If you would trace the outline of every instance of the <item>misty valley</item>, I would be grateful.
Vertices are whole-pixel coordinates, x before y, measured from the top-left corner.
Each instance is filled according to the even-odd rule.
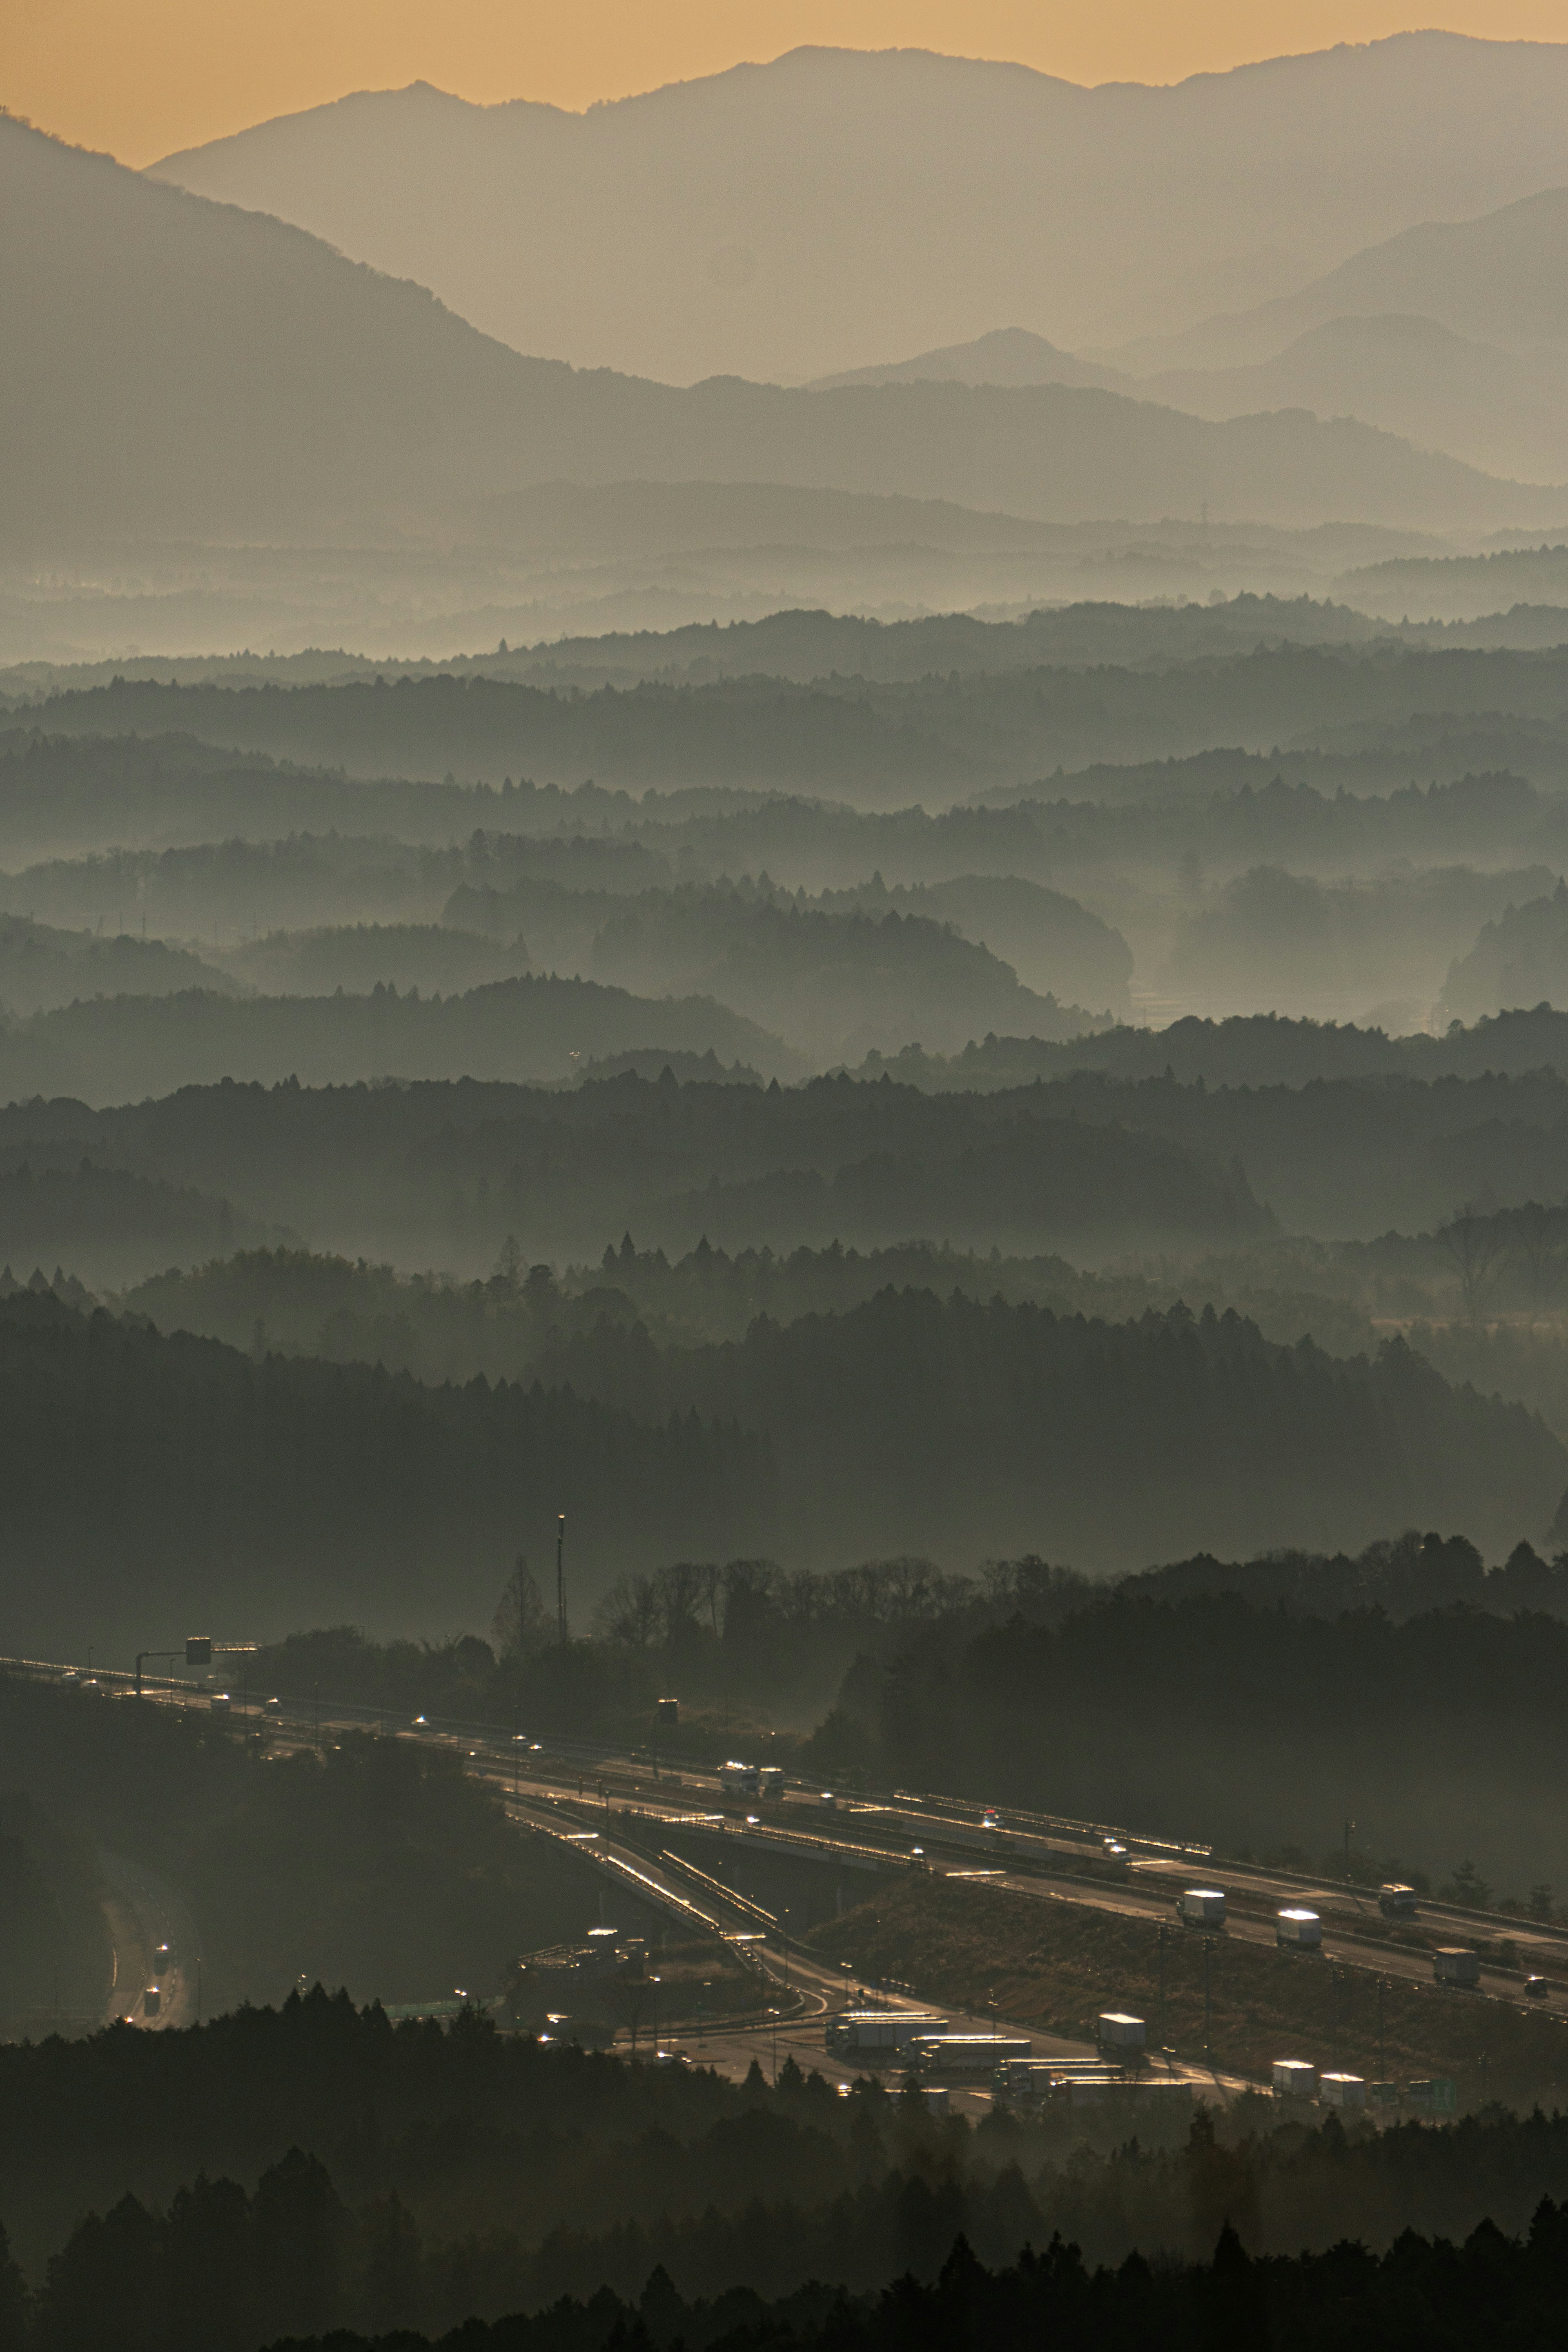
[[[112,154],[0,90],[0,2352],[877,2352],[973,2344],[1260,2352],[1561,2343],[1568,2242],[1568,47],[1415,30],[1175,78],[1081,81],[915,47],[808,47],[562,104],[380,84],[390,33],[355,22],[353,96],[323,37],[292,112],[202,65]]]

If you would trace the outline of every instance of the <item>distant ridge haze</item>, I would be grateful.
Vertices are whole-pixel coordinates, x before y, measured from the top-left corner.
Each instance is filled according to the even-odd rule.
[[[519,355],[467,325],[416,285],[385,278],[278,221],[199,199],[0,119],[0,491],[12,538],[35,550],[107,534],[334,533],[449,525],[489,495],[554,481],[767,482],[941,499],[1045,521],[1199,513],[1300,525],[1349,519],[1426,529],[1553,528],[1568,498],[1503,483],[1350,422],[1323,427],[1300,413],[1215,425],[1102,391],[1058,386],[993,389],[926,383],[811,393],[717,379],[687,390]]]
[[[977,63],[921,52],[807,49],[573,115],[527,101],[481,109],[425,86],[352,97],[163,160],[160,177],[307,228],[353,257],[427,286],[465,319],[518,350],[684,383],[715,372],[795,381],[969,340],[1009,319],[1067,347],[1173,333],[1196,319],[1291,294],[1367,247],[1436,219],[1476,216],[1568,182],[1568,47],[1422,33],[1205,76],[1165,89],[1122,83],[1089,90],[1019,66]]]
[[[1521,352],[1479,341],[1413,310],[1396,310],[1380,314],[1331,316],[1259,361],[1239,365],[1186,366],[1140,373],[1066,352],[1024,329],[1007,329],[907,360],[818,380],[812,389],[933,382],[1014,386],[1056,384],[1101,388],[1217,421],[1290,408],[1306,409],[1322,420],[1349,415],[1508,478],[1556,482],[1568,474],[1568,343],[1542,342]]]

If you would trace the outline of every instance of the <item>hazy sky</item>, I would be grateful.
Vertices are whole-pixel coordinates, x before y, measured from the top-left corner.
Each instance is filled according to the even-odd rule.
[[[1083,83],[1120,79],[1166,81],[1266,57],[1382,37],[1425,23],[1495,37],[1558,39],[1565,29],[1562,0],[1447,0],[1436,18],[1399,0],[1105,0],[1090,9],[1080,0],[0,0],[0,100],[46,129],[135,163],[358,89],[398,87],[419,78],[478,101],[527,96],[576,108],[816,42],[869,48],[906,46],[1023,62]]]

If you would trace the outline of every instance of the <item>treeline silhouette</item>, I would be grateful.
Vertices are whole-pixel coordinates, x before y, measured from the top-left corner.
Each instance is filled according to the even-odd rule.
[[[527,973],[533,966],[522,940],[500,941],[443,925],[357,923],[296,931],[276,930],[221,951],[224,971],[260,993],[323,996],[341,989],[349,993],[370,994],[378,985],[404,992],[452,994]]]
[[[1555,783],[1566,747],[1558,732],[1568,659],[1563,650],[1394,647],[1385,644],[1358,647],[1279,644],[1182,664],[1056,664],[889,682],[847,675],[800,684],[765,674],[688,687],[649,682],[571,692],[471,674],[268,688],[127,681],[50,697],[27,715],[44,732],[189,734],[207,742],[374,775],[448,773],[494,782],[518,770],[569,784],[589,776],[628,786],[738,784],[867,793],[956,792],[991,777],[1004,783],[1094,762],[1160,761],[1226,744],[1307,743],[1353,727],[1368,747],[1396,751],[1407,782],[1412,724],[1440,711],[1449,730],[1513,720]]]
[[[646,997],[697,994],[714,999],[787,1040],[816,1062],[860,1055],[868,1041],[925,1037],[954,1046],[1000,1023],[1067,1037],[1078,1028],[1058,1004],[1021,985],[1009,965],[945,924],[921,914],[826,909],[714,887],[632,898],[604,914],[583,959],[593,976]],[[461,898],[451,901],[450,912],[462,915]]]
[[[885,1293],[839,1317],[804,1316],[780,1328],[760,1318],[738,1343],[659,1349],[643,1328],[608,1320],[545,1348],[542,1376],[642,1416],[730,1412],[770,1438],[784,1492],[858,1550],[954,1549],[984,1524],[992,1551],[1047,1550],[1103,1571],[1190,1544],[1184,1531],[1201,1524],[1222,1530],[1192,1549],[1260,1549],[1271,1542],[1358,1548],[1388,1526],[1431,1518],[1468,1526],[1490,1550],[1547,1528],[1568,1456],[1525,1412],[1450,1388],[1399,1340],[1371,1359],[1332,1360],[1308,1341],[1279,1349],[1233,1312],[1173,1310],[1118,1325],[914,1290]]]
[[[173,1629],[218,1615],[228,1638],[243,1638],[321,1612],[380,1617],[427,1611],[437,1560],[444,1609],[459,1619],[486,1613],[518,1540],[542,1549],[564,1507],[584,1560],[602,1578],[656,1546],[668,1555],[701,1533],[720,1551],[769,1528],[778,1507],[769,1444],[733,1423],[638,1424],[613,1409],[541,1385],[428,1389],[370,1368],[252,1360],[214,1343],[72,1311],[53,1297],[21,1293],[0,1302],[0,1381],[10,1425],[7,1591],[0,1609],[0,1646],[14,1655],[79,1652],[89,1639],[128,1652]]]
[[[1441,1005],[1449,1017],[1462,1020],[1495,1012],[1505,1006],[1531,1005],[1568,996],[1568,886],[1559,877],[1555,887],[1510,905],[1494,919],[1486,924],[1469,952],[1457,961],[1446,978]]]
[[[160,1256],[189,1256],[208,1249],[226,1250],[259,1230],[253,1220],[235,1211],[229,1201],[116,1167],[101,1167],[84,1156],[75,1166],[33,1166],[27,1161],[0,1172],[0,1256],[25,1277],[35,1265],[68,1264],[75,1275],[93,1285],[119,1282]]]
[[[82,1153],[229,1197],[239,1210],[303,1233],[345,1234],[361,1249],[416,1262],[493,1265],[509,1235],[527,1236],[529,1260],[601,1254],[606,1235],[633,1231],[678,1250],[732,1236],[737,1246],[842,1242],[865,1248],[934,1233],[960,1247],[1063,1248],[1080,1257],[1139,1247],[1222,1245],[1271,1233],[1272,1223],[1236,1169],[1164,1139],[1120,1131],[1112,1118],[1075,1118],[1078,1104],[1038,1088],[1010,1097],[925,1096],[918,1088],[823,1079],[797,1087],[679,1082],[626,1074],[558,1090],[468,1080],[324,1087],[225,1082],[115,1108],[94,1109],[71,1097],[16,1102],[0,1111],[0,1147],[7,1155]],[[531,1003],[557,1008],[559,1044],[581,1034],[579,984],[523,982],[441,1008],[374,998],[349,1009],[368,1037],[489,1005],[510,1053],[517,1050],[505,1019]],[[315,1005],[260,1009],[310,1018]]]
[[[232,987],[190,950],[122,933],[103,938],[89,931],[66,931],[17,916],[0,918],[0,1003],[8,1014],[23,1015],[90,998],[121,993],[160,995],[197,987]]]
[[[462,883],[443,908],[443,921],[505,938],[521,934],[541,967],[575,971],[645,990],[695,985],[702,973],[728,974],[701,982],[740,1011],[756,1010],[739,991],[781,982],[773,969],[789,954],[800,967],[808,943],[816,942],[824,970],[837,960],[844,1007],[839,1030],[867,995],[868,975],[847,960],[853,950],[865,961],[867,940],[881,940],[883,959],[902,965],[901,984],[931,987],[922,975],[928,961],[954,994],[951,1011],[924,998],[906,1010],[935,1044],[957,1018],[969,1022],[968,1036],[997,1024],[979,1013],[981,965],[936,951],[924,928],[907,935],[886,923],[889,913],[954,929],[1013,967],[1026,985],[1062,999],[1057,1027],[1033,1034],[1078,1034],[1108,1024],[1080,1013],[1077,1029],[1062,1026],[1082,1004],[1125,1007],[1133,959],[1120,933],[1072,898],[1018,877],[970,875],[937,885],[888,886],[878,877],[855,888],[812,894],[783,890],[764,875],[647,891],[571,890],[545,877],[519,880],[507,889]],[[777,915],[816,919],[780,928]],[[853,929],[832,919],[863,918]],[[1037,1025],[1045,1008],[1035,1004],[1029,1016]],[[789,1028],[788,1008],[772,1024]]]
[[[1051,1622],[984,1628],[959,1643],[939,1629],[916,1633],[889,1669],[846,1690],[843,1710],[817,1736],[826,1758],[837,1738],[881,1783],[950,1788],[1088,1818],[1131,1822],[1178,1838],[1201,1833],[1224,1850],[1323,1854],[1343,1820],[1353,1817],[1368,1847],[1454,1868],[1468,1855],[1495,1886],[1568,1886],[1568,1845],[1560,1828],[1561,1794],[1568,1786],[1568,1622],[1531,1609],[1526,1596],[1537,1575],[1516,1557],[1501,1580],[1520,1580],[1524,1608],[1510,1616],[1465,1602],[1395,1621],[1374,1604],[1330,1616],[1268,1602],[1272,1573],[1266,1563],[1258,1597],[1242,1597],[1237,1574],[1184,1573],[1134,1581]],[[1436,1540],[1396,1547],[1387,1576],[1429,1577],[1439,1597],[1468,1549]]]
[[[214,948],[247,942],[267,929],[360,921],[432,922],[455,889],[467,881],[505,888],[521,876],[539,875],[573,888],[632,890],[668,881],[666,857],[635,840],[593,834],[472,833],[461,847],[388,835],[306,828],[279,838],[230,837],[167,847],[110,847],[83,856],[47,859],[5,878],[0,892],[11,913],[68,926],[123,929],[127,915],[144,917],[151,928],[172,936],[214,937]],[[486,814],[510,813],[514,793],[503,786]],[[369,806],[356,814],[364,824],[375,812]]]
[[[1405,858],[1420,866],[1568,865],[1568,819],[1559,796],[1524,780],[1540,769],[1538,730],[1501,741],[1481,733],[1423,745],[1413,757],[1444,781],[1412,783],[1409,745],[1369,752],[1210,751],[1121,765],[1093,765],[972,805],[867,812],[819,799],[718,785],[637,795],[598,783],[513,782],[514,761],[498,783],[429,782],[387,772],[359,777],[225,751],[185,735],[54,734],[19,726],[0,737],[0,795],[15,858],[37,859],[5,893],[15,910],[77,923],[148,916],[154,929],[206,935],[216,919],[227,930],[433,914],[454,888],[508,889],[528,872],[581,889],[668,887],[678,871],[714,880],[765,872],[811,888],[863,889],[874,873],[892,886],[933,886],[1004,875],[1070,888],[1110,867],[1173,876],[1180,866],[1220,878],[1264,863],[1334,877]],[[1024,969],[1031,986],[1068,985]]]
[[[890,680],[957,671],[990,674],[1047,663],[1201,658],[1279,642],[1347,646],[1378,640],[1419,645],[1484,642],[1512,616],[1500,610],[1489,624],[1392,621],[1328,599],[1241,592],[1214,603],[1128,604],[1089,600],[1028,611],[1014,620],[983,620],[971,614],[942,613],[896,622],[819,609],[786,608],[752,620],[691,623],[666,630],[620,630],[443,657],[378,658],[349,653],[124,656],[72,665],[68,674],[37,664],[28,675],[38,681],[68,676],[72,687],[108,685],[113,677],[198,684],[271,683],[278,686],[433,675],[481,676],[557,686],[635,683],[645,678],[702,684],[721,676],[788,677],[801,684],[832,674]]]
[[[71,1003],[0,1032],[0,1087],[13,1099],[45,1093],[74,1094],[105,1104],[226,1079],[269,1084],[292,1076],[315,1085],[342,1085],[388,1073],[409,1078],[438,1078],[461,1069],[480,1079],[557,1079],[569,1076],[577,1052],[608,1053],[655,1037],[684,1049],[749,1060],[768,1073],[798,1067],[788,1048],[710,997],[649,1001],[594,982],[525,974],[446,998],[377,985],[370,993],[238,998],[212,990],[187,990],[155,997],[127,995]]]
[[[644,1742],[657,1696],[679,1691],[691,1719],[660,1741],[713,1763],[729,1735],[714,1718],[735,1704],[763,1719],[826,1705],[848,1674],[838,1710],[816,1744],[850,1762],[857,1752],[864,1769],[895,1769],[866,1736],[889,1668],[905,1671],[904,1652],[971,1643],[983,1631],[1013,1626],[1053,1627],[1101,1605],[1109,1594],[1170,1606],[1225,1594],[1273,1616],[1356,1617],[1375,1647],[1390,1623],[1459,1608],[1507,1618],[1534,1612],[1568,1620],[1568,1552],[1546,1561],[1525,1542],[1491,1570],[1466,1538],[1410,1530],[1352,1556],[1281,1552],[1226,1562],[1207,1555],[1134,1571],[1109,1584],[1033,1556],[989,1560],[973,1574],[947,1571],[923,1557],[877,1559],[827,1571],[784,1568],[769,1559],[675,1562],[619,1576],[595,1605],[587,1633],[563,1651],[532,1570],[519,1564],[485,1641],[475,1634],[378,1642],[351,1624],[297,1632],[258,1651],[247,1669],[250,1683],[305,1702],[315,1693],[381,1710],[388,1720],[416,1715],[491,1727],[520,1724]]]
[[[1184,1304],[1236,1307],[1277,1343],[1310,1335],[1331,1355],[1373,1354],[1381,1339],[1375,1318],[1411,1318],[1408,1342],[1450,1381],[1527,1404],[1560,1434],[1568,1430],[1568,1341],[1555,1319],[1568,1272],[1568,1212],[1530,1204],[1488,1217],[1473,1210],[1431,1234],[1330,1247],[1281,1239],[1145,1271],[1085,1271],[1055,1255],[1016,1257],[918,1243],[879,1249],[714,1250],[705,1239],[682,1256],[637,1247],[628,1234],[594,1265],[526,1267],[514,1234],[509,1235],[488,1278],[397,1274],[391,1265],[287,1248],[247,1250],[183,1271],[177,1265],[137,1284],[115,1301],[121,1310],[247,1348],[380,1363],[426,1380],[518,1377],[533,1370],[550,1333],[591,1329],[600,1318],[644,1324],[660,1344],[739,1339],[758,1314],[784,1323],[805,1312],[843,1312],[892,1286],[1045,1306],[1117,1322]],[[1498,1309],[1529,1309],[1531,1321],[1494,1317]]]
[[[439,848],[499,818],[516,830],[552,829],[574,815],[629,818],[637,810],[629,796],[586,785],[565,795],[557,786],[459,784],[397,777],[353,780],[338,770],[299,766],[256,753],[239,754],[185,734],[51,734],[22,722],[0,731],[0,797],[12,858],[56,857],[136,842],[162,847],[237,840],[274,841],[302,833],[375,834]]]
[[[479,1622],[518,1543],[541,1556],[564,1508],[589,1593],[641,1559],[773,1553],[804,1567],[918,1549],[955,1560],[1047,1549],[1092,1570],[1131,1569],[1161,1553],[1260,1551],[1272,1543],[1353,1549],[1412,1520],[1464,1525],[1493,1555],[1547,1528],[1568,1480],[1568,1454],[1539,1420],[1447,1383],[1397,1340],[1355,1360],[1271,1343],[1233,1312],[1173,1310],[1115,1325],[1034,1307],[890,1288],[842,1314],[754,1320],[740,1341],[660,1347],[641,1323],[598,1316],[591,1328],[546,1334],[533,1381],[429,1387],[374,1366],[269,1355],[261,1331],[249,1353],[22,1291],[0,1300],[0,1380],[13,1434],[7,1525],[16,1573],[0,1616],[10,1652],[47,1649],[84,1625],[129,1640],[156,1610],[206,1616],[219,1598],[245,1634],[321,1615],[376,1619],[406,1608],[439,1554],[453,1612]]]
[[[1242,1001],[1284,990],[1288,1002],[1327,998],[1343,1003],[1345,992],[1412,995],[1426,1010],[1453,961],[1468,955],[1482,929],[1521,900],[1537,898],[1552,886],[1553,870],[1543,866],[1487,873],[1452,866],[1388,877],[1321,880],[1272,864],[1250,866],[1182,919],[1171,951],[1170,971],[1182,988]],[[1539,986],[1530,992],[1494,993],[1477,1012],[1539,1003],[1554,992]]]
[[[1568,1014],[1543,1004],[1480,1019],[1468,1028],[1454,1024],[1442,1037],[1423,1034],[1392,1037],[1380,1029],[1263,1013],[1213,1019],[1187,1014],[1160,1030],[1121,1026],[1065,1045],[1005,1039],[979,1041],[961,1060],[973,1084],[990,1058],[1007,1055],[1017,1069],[1010,1083],[1026,1082],[1015,1057],[1027,1042],[1030,1077],[1047,1079],[1091,1070],[1130,1083],[1168,1076],[1180,1084],[1223,1087],[1273,1087],[1298,1088],[1326,1081],[1402,1077],[1427,1082],[1560,1071],[1568,1065]],[[914,1079],[920,1068],[919,1056],[910,1053],[893,1065]]]
[[[1328,2253],[1251,2261],[1227,2222],[1209,2263],[1152,2265],[1132,2255],[1116,2271],[1088,2272],[1078,2247],[1054,2239],[1042,2255],[1026,2248],[1016,2266],[994,2273],[978,2262],[966,2238],[956,2239],[937,2280],[925,2284],[909,2276],[859,2304],[809,2289],[769,2305],[745,2293],[709,2305],[688,2305],[658,2273],[635,2304],[612,2297],[461,2331],[476,2352],[589,2352],[608,2342],[641,2347],[692,2342],[710,2352],[738,2352],[763,2340],[783,2347],[902,2352],[910,2346],[983,2342],[1005,2347],[1141,2346],[1155,2341],[1182,2348],[1277,2343],[1330,2348],[1357,2339],[1413,2352],[1501,2324],[1521,2347],[1546,2347],[1557,2342],[1557,2302],[1568,2267],[1568,2214],[1543,2200],[1522,2243],[1483,2222],[1460,2249],[1408,2233],[1381,2261],[1352,2244]],[[347,2352],[369,2351],[365,2337],[332,2337]]]
[[[1562,2290],[1547,2255],[1563,2226],[1552,2201],[1568,2188],[1564,2120],[1491,2112],[1453,2126],[1279,2126],[1263,2100],[1246,2100],[1218,2123],[1204,2109],[1176,2147],[1106,2141],[1092,2122],[1020,2124],[1002,2107],[977,2127],[929,2116],[923,2097],[858,2082],[847,2100],[787,2061],[773,2089],[755,2066],[745,2084],[501,2038],[471,2016],[451,2026],[401,2024],[318,1991],[180,2035],[110,2034],[0,2053],[0,2081],[14,2103],[0,2145],[0,2183],[39,2287],[29,2298],[13,2263],[0,2268],[7,2345],[252,2351],[270,2336],[448,2328],[511,2311],[496,2333],[470,2325],[464,2342],[552,2346],[758,2340],[772,2302],[791,2297],[802,2343],[859,2341],[853,2296],[902,2315],[901,2346],[921,2311],[952,2319],[952,2281],[980,2261],[1068,2284],[1100,2332],[1065,2340],[1143,2342],[1166,2294],[1174,2316],[1219,2282],[1250,2281],[1246,2308],[1283,2287],[1286,2321],[1312,2280],[1338,2282],[1330,2307],[1341,2326],[1384,2276],[1410,2299],[1426,2266],[1450,2281],[1484,2257],[1497,2322],[1513,2282]],[[1421,2231],[1467,2242],[1466,2256],[1420,2247]],[[1124,2338],[1105,2333],[1122,2294],[1134,2305]],[[1176,2341],[1260,2341],[1204,2327]]]

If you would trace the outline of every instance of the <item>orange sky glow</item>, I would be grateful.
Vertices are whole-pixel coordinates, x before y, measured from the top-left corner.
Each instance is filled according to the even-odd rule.
[[[870,49],[905,46],[1024,63],[1081,83],[1129,79],[1163,83],[1273,56],[1371,39],[1432,23],[1396,0],[1108,0],[1092,9],[1075,0],[4,0],[0,7],[0,101],[43,129],[134,164],[354,90],[425,80],[479,102],[526,96],[574,109],[816,42]],[[1562,0],[1447,0],[1437,23],[1449,31],[1517,39],[1560,39],[1565,28]]]

